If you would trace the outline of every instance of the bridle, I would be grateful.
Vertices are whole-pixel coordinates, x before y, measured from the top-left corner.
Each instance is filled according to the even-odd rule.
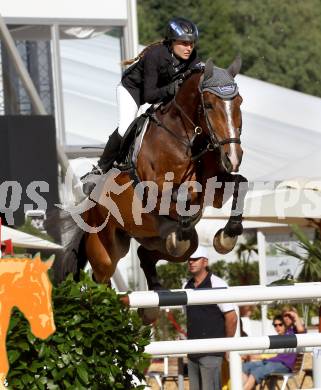
[[[213,145],[217,145],[219,147],[227,144],[238,143],[236,144],[241,144],[241,142],[240,137],[236,137],[226,138],[222,140],[217,139],[216,129],[214,129],[208,117],[208,113],[204,102],[204,93],[201,88],[204,76],[205,75],[202,75],[199,84],[198,89],[200,93],[201,97],[201,101],[202,107],[206,122],[209,131],[208,133]],[[220,97],[221,99],[226,100],[233,100],[230,98],[224,98]],[[212,90],[211,94],[212,93],[216,94]],[[239,128],[240,132],[241,134],[241,128],[240,130]]]
[[[241,144],[241,141],[239,137],[234,137],[222,139],[223,140],[218,139],[216,129],[212,125],[208,115],[208,111],[205,106],[204,99],[204,93],[202,90],[202,86],[204,75],[201,75],[199,83],[198,88],[201,98],[201,104],[198,108],[199,123],[201,114],[202,112],[204,115],[207,128],[206,136],[209,138],[209,142],[207,143],[206,148],[196,155],[192,155],[192,160],[198,159],[204,154],[208,152],[213,151],[216,149],[221,149],[222,146],[233,143],[237,144]],[[202,127],[195,124],[193,120],[188,115],[177,101],[175,95],[173,99],[172,103],[181,114],[193,127],[193,135],[191,139],[190,138],[185,128],[185,130],[188,141],[186,141],[186,138],[180,136],[166,126],[157,118],[156,114],[152,115],[152,119],[156,122],[158,126],[162,127],[186,146],[191,149],[194,145],[194,143],[198,136],[202,134],[204,131]],[[224,98],[220,97],[221,99],[226,100],[232,100],[229,98]],[[239,130],[241,134],[241,127]]]

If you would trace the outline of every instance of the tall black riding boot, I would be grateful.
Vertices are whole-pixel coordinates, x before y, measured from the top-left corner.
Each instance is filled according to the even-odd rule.
[[[110,136],[106,145],[104,149],[103,153],[98,162],[98,166],[93,168],[93,170],[82,177],[81,179],[86,179],[86,181],[83,185],[83,192],[88,196],[96,185],[96,181],[93,176],[92,176],[93,180],[90,180],[91,175],[96,175],[100,175],[106,173],[112,166],[114,162],[117,158],[119,154],[121,148],[122,138],[119,134],[117,128]]]
[[[98,165],[103,173],[106,173],[112,166],[114,162],[117,158],[119,154],[122,141],[122,137],[121,137],[118,132],[117,128],[110,136],[106,145],[104,149],[103,153],[98,162]]]

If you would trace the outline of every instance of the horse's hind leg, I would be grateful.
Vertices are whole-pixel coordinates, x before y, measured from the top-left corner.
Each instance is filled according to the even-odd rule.
[[[159,251],[152,251],[148,250],[141,245],[137,248],[137,253],[140,260],[140,265],[144,272],[149,290],[154,290],[161,289],[162,287],[158,278],[156,267],[157,261],[161,259]]]
[[[149,290],[158,290],[162,288],[159,280],[157,275],[156,266],[157,261],[161,258],[160,253],[156,251],[151,251],[144,248],[143,246],[138,246],[137,253],[140,260],[140,265],[144,272],[147,282]],[[145,325],[151,324],[153,322],[159,317],[160,310],[158,306],[154,308],[143,308],[138,309],[138,313],[142,320]]]
[[[93,271],[94,280],[100,283],[110,283],[110,280],[115,271],[118,260],[124,256],[128,252],[129,246],[129,239],[123,240],[118,240],[116,233],[113,237],[113,239],[107,234],[103,236],[99,236],[98,234],[89,234],[85,243],[86,252]]]

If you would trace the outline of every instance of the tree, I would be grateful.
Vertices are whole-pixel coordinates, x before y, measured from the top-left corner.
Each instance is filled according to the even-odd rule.
[[[300,1],[296,0],[284,0],[280,3],[276,0],[265,2],[259,0],[241,1],[231,0],[234,4],[231,20],[235,28],[237,46],[242,53],[243,61],[243,73],[253,77],[296,90],[320,96],[320,78],[319,71],[321,63],[321,5],[319,0]]]
[[[277,249],[283,253],[290,256],[297,258],[300,262],[302,266],[302,269],[298,277],[298,281],[304,282],[321,281],[321,242],[319,238],[315,238],[313,242],[310,242],[309,238],[305,235],[303,231],[296,225],[292,225],[291,227],[294,234],[298,240],[299,245],[305,252],[304,256],[294,251],[277,244]]]
[[[227,67],[238,52],[242,55],[243,61],[242,74],[310,94],[321,96],[320,80],[321,56],[321,5],[320,0],[308,0],[304,1],[294,0],[272,0],[265,2],[258,0],[200,0],[196,1],[186,0],[179,0],[175,2],[168,0],[138,0],[138,8],[140,43],[147,44],[162,38],[167,21],[174,16],[179,16],[190,18],[198,25],[200,32],[199,53],[203,61],[211,57],[219,67]]]
[[[228,280],[229,278],[229,274],[227,262],[224,260],[217,260],[217,261],[209,266],[210,269],[213,274],[223,279],[224,280]]]
[[[258,252],[256,240],[256,236],[255,235],[251,236],[248,236],[245,242],[239,244],[236,250],[236,253],[238,257],[238,261],[230,263],[228,263],[229,283],[231,286],[240,285],[253,285],[259,283],[259,266],[257,261],[251,263],[251,256],[255,253],[257,254]]]
[[[182,284],[187,275],[187,270],[186,263],[170,263],[160,265],[157,267],[157,271],[159,279],[163,287],[167,289],[178,289],[182,288]]]

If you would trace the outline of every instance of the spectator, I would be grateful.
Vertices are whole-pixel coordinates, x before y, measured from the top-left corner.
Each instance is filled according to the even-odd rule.
[[[285,307],[282,309],[282,313],[284,324],[285,322],[286,329],[290,329],[295,333],[306,333],[306,329],[303,322],[301,320],[295,307],[289,306],[290,307]]]
[[[230,304],[215,304],[211,305],[186,306],[187,322],[187,338],[192,339],[233,337],[235,333],[237,325],[237,316],[234,305]],[[190,386],[190,390],[221,390],[222,386],[221,381],[221,376],[222,364],[224,353],[208,353],[204,354],[188,354],[188,371]],[[204,248],[200,247],[191,256],[188,262],[188,270],[192,276],[184,287],[193,289],[212,288],[227,288],[228,286],[222,279],[214,275],[209,271],[207,253]]]
[[[286,373],[291,372],[294,366],[296,359],[296,353],[281,353],[271,358],[258,361],[253,361],[247,362],[243,364],[243,378],[244,390],[250,390],[255,388],[256,384],[260,384],[264,378],[273,372],[278,373]],[[277,331],[278,335],[289,335],[294,333],[292,329],[286,329],[283,319],[282,315],[276,315],[273,320],[273,325]]]

